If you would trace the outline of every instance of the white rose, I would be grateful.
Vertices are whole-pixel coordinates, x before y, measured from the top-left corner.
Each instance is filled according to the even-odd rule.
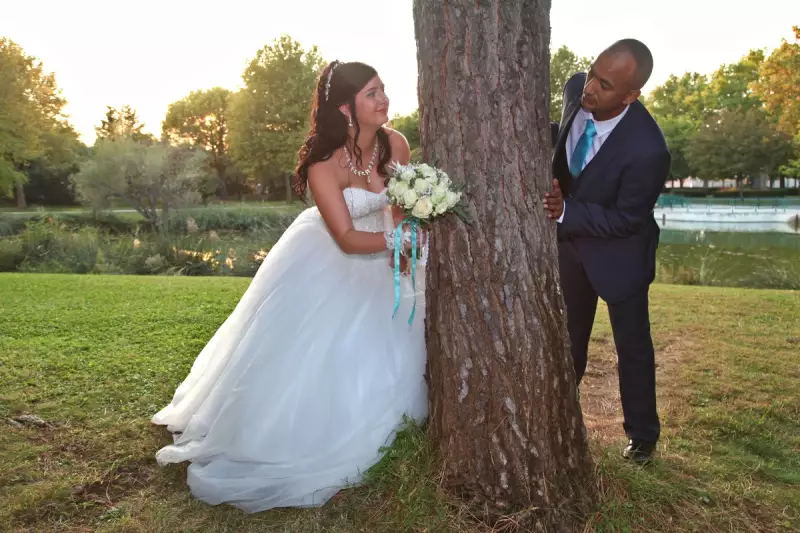
[[[449,188],[452,183],[452,182],[446,173],[441,173],[439,177],[439,182],[438,180],[439,185],[445,188]]]
[[[402,198],[403,194],[409,189],[408,183],[403,181],[397,181],[394,185],[394,189],[390,189],[392,196],[398,199]]]
[[[435,169],[426,164],[422,164],[419,169],[419,173],[428,180],[435,180],[434,183],[439,180]]]
[[[431,187],[430,183],[424,179],[418,179],[414,181],[413,187],[416,192],[420,195],[425,195],[430,191]]]
[[[387,185],[387,189],[389,193],[390,194],[394,194],[394,189],[398,181],[396,178],[391,178],[388,183]]]
[[[416,173],[411,169],[407,169],[400,173],[400,174],[399,178],[403,181],[407,182],[412,180],[416,175]]]
[[[447,191],[446,196],[447,203],[450,208],[455,207],[459,202],[461,197],[461,193],[457,193],[452,191]]]
[[[433,204],[429,198],[421,198],[414,206],[411,213],[411,215],[420,219],[427,219],[431,214],[433,210]]]
[[[414,206],[418,199],[418,195],[416,193],[413,189],[407,189],[403,194],[403,202],[406,208],[410,208]]]
[[[441,201],[435,204],[435,206],[434,210],[437,215],[441,215],[445,213],[449,208],[450,207],[447,202],[445,196]]]
[[[441,201],[446,198],[446,194],[447,192],[445,188],[437,185],[432,188],[431,197],[432,201],[437,204]]]

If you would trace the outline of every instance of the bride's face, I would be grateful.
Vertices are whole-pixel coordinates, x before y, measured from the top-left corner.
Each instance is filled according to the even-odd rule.
[[[379,127],[388,122],[389,99],[385,92],[385,87],[379,76],[374,76],[355,97],[356,108],[356,118],[362,127]]]

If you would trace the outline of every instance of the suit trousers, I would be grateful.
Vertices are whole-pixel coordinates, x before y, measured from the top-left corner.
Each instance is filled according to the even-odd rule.
[[[656,442],[660,435],[660,426],[656,405],[655,357],[650,328],[649,311],[649,284],[625,300],[607,305],[618,359],[618,376],[624,419],[624,430],[630,439]],[[559,242],[559,265],[562,291],[566,306],[569,337],[577,382],[579,385],[587,368],[589,343],[597,308],[598,296],[591,284],[576,250],[569,241]]]

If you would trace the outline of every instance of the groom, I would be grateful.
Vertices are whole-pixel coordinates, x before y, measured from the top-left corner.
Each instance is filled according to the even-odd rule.
[[[549,217],[557,222],[561,286],[567,310],[567,321],[576,375],[579,385],[587,366],[587,352],[599,295],[607,304],[618,358],[618,370],[625,431],[630,440],[623,452],[624,457],[640,464],[649,462],[660,434],[660,426],[656,406],[655,365],[649,318],[648,299],[649,286],[655,277],[655,260],[659,229],[653,217],[653,208],[664,185],[670,168],[671,157],[660,128],[637,98],[652,72],[653,60],[649,49],[638,40],[624,39],[615,43],[601,53],[587,72],[574,75],[564,87],[564,106],[560,125],[554,125],[553,191],[545,195],[545,208]]]

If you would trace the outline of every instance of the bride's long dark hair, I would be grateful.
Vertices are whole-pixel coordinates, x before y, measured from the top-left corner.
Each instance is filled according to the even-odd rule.
[[[305,200],[309,168],[312,164],[330,159],[336,150],[344,146],[348,138],[348,119],[338,108],[345,103],[350,110],[355,128],[353,154],[358,165],[362,166],[362,153],[357,143],[361,131],[356,116],[356,96],[377,73],[371,66],[357,62],[341,63],[335,60],[325,67],[319,77],[314,96],[310,130],[299,152],[299,160],[295,170],[292,188],[295,194]],[[377,130],[377,141],[379,145],[377,170],[380,175],[388,177],[387,166],[391,159],[391,150],[388,134],[384,128]],[[327,87],[330,70],[334,68],[329,87]]]

